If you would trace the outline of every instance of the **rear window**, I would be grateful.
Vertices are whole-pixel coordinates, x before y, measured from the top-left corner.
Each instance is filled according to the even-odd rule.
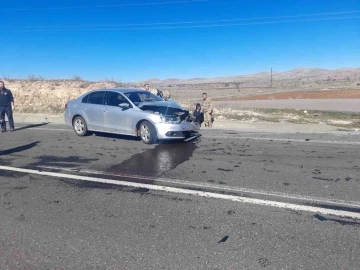
[[[92,104],[96,104],[100,105],[103,104],[105,93],[105,91],[101,91],[97,92],[94,92],[90,94],[89,95],[88,102],[86,102]]]
[[[82,103],[87,103],[88,101],[88,99],[89,95],[86,95],[84,98],[83,96]]]

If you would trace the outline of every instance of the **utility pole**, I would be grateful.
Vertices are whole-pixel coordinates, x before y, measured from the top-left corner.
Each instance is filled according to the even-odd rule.
[[[273,82],[272,75],[272,67],[271,70],[271,89],[272,87],[272,80]]]

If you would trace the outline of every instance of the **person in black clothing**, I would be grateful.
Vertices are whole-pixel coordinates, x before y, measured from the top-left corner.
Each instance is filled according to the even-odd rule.
[[[5,132],[6,130],[5,113],[7,117],[9,122],[10,130],[8,131],[13,131],[14,129],[14,124],[12,112],[15,108],[14,103],[14,99],[11,91],[10,90],[5,88],[5,83],[2,81],[0,81],[0,114],[1,128],[1,132]]]
[[[196,123],[197,121],[200,125],[201,127],[201,125],[204,121],[204,115],[202,111],[201,110],[201,106],[198,102],[196,105],[196,108],[193,113],[193,116],[196,117]]]

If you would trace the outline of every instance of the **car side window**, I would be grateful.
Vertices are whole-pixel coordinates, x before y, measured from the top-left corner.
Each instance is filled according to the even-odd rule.
[[[113,92],[107,92],[106,105],[111,106],[119,106],[119,104],[124,103],[130,104],[129,103],[123,95],[119,93]]]
[[[89,94],[87,95],[84,97],[83,96],[82,103],[87,103],[88,101]]]
[[[104,100],[105,92],[106,91],[97,91],[99,92],[94,92],[89,95],[88,102],[86,103],[95,104],[102,105]]]

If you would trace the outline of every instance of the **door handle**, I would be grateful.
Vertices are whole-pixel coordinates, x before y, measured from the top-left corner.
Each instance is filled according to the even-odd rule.
[[[86,111],[87,109],[88,108],[83,108],[83,111]]]
[[[109,110],[104,110],[104,113],[107,113],[108,111]]]

